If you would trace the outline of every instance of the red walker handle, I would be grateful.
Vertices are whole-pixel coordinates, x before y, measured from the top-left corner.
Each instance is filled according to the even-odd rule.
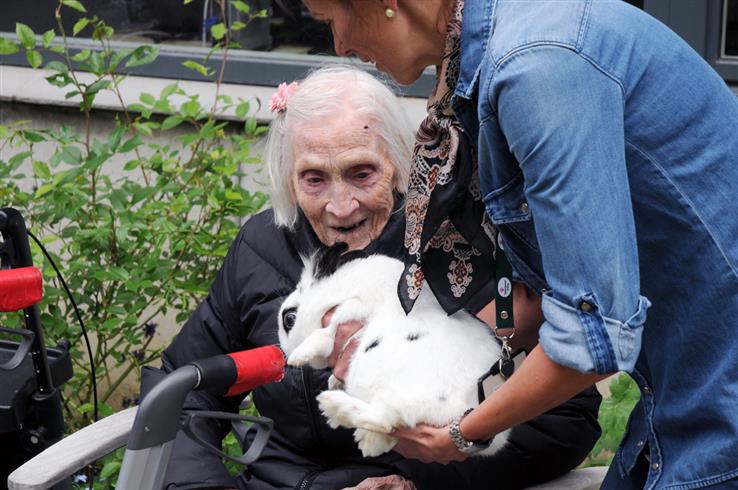
[[[271,345],[229,354],[235,363],[237,372],[236,380],[225,395],[230,396],[246,392],[252,389],[283,378],[286,361],[282,351],[277,345]]]
[[[0,270],[0,311],[9,312],[25,309],[36,304],[42,299],[43,293],[41,272],[36,267],[23,267],[14,269]]]

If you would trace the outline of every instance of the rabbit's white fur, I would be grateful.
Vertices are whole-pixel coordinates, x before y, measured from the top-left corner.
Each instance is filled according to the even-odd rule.
[[[308,260],[297,288],[283,303],[279,317],[279,339],[291,365],[309,365],[315,368],[326,368],[328,355],[332,352],[337,325],[352,320],[364,322],[358,347],[349,367],[343,390],[329,389],[318,396],[319,405],[330,426],[355,428],[354,436],[364,456],[374,456],[391,450],[397,441],[388,435],[394,428],[424,423],[444,427],[467,409],[478,405],[477,381],[500,356],[500,348],[488,326],[463,310],[449,317],[435,299],[428,287],[424,288],[411,313],[406,316],[397,298],[397,285],[404,267],[400,261],[386,256],[374,255],[350,261],[341,266],[331,276],[314,279],[313,261]],[[296,308],[296,321],[289,333],[284,329],[283,312]],[[507,432],[496,436],[492,447],[478,454],[487,455],[494,453],[507,440]],[[336,310],[328,326],[321,329],[321,319],[335,305]]]

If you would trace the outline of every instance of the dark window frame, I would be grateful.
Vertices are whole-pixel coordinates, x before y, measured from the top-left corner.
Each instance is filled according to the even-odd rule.
[[[727,4],[727,0],[644,0],[644,10],[660,20],[685,39],[721,76],[729,84],[738,84],[738,56],[725,56],[723,52],[723,41],[725,33],[723,12]]]
[[[311,70],[318,66],[335,63],[350,64],[361,68],[375,75],[390,80],[371,64],[362,62],[354,58],[344,58],[326,55],[288,54],[284,53],[233,49],[228,51],[228,58],[223,83],[275,87],[282,82],[301,79]],[[157,45],[161,50],[156,61],[150,64],[123,71],[127,75],[183,80],[208,81],[213,80],[183,66],[182,62],[189,60],[200,62],[207,56],[209,49],[162,43]],[[398,95],[405,96],[426,98],[431,94],[435,81],[435,70],[427,69],[418,81],[411,85],[399,87],[391,83]],[[88,38],[68,38],[71,55],[84,49],[101,50],[100,43]],[[25,51],[21,50],[18,54],[0,56],[0,65],[23,66],[30,66],[25,56]],[[112,49],[135,48],[143,44],[124,41],[111,41],[110,45]],[[216,70],[220,69],[221,53],[214,53],[206,65]],[[0,32],[0,37],[4,37],[17,41],[17,37],[14,33]],[[61,44],[61,38],[56,37],[53,44]],[[53,58],[45,56],[45,62]]]

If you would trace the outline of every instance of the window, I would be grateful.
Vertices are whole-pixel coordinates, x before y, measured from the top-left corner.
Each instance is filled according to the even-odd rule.
[[[64,7],[62,19],[65,32],[70,36],[77,20],[84,15],[88,17],[97,16],[115,29],[113,48],[132,47],[150,43],[160,45],[160,55],[155,63],[131,70],[130,74],[164,78],[202,80],[202,76],[182,66],[183,61],[191,59],[199,62],[209,57],[208,67],[217,69],[219,62],[218,54],[208,56],[213,42],[209,28],[221,22],[232,26],[237,22],[244,22],[248,17],[234,7],[235,0],[224,0],[225,12],[221,12],[218,0],[193,0],[186,4],[181,0],[81,0],[87,10],[86,15]],[[314,66],[336,60],[330,30],[327,25],[313,21],[300,0],[242,0],[253,11],[266,10],[266,18],[254,19],[246,28],[232,31],[232,38],[242,49],[231,49],[224,82],[252,85],[275,86],[282,81],[298,79]],[[1,0],[4,12],[0,17],[0,35],[12,35],[15,31],[15,22],[27,23],[37,35],[58,27],[54,14],[60,0]],[[434,73],[429,69],[417,83],[401,90],[404,95],[427,97],[434,86]],[[69,40],[72,50],[97,49],[97,44],[90,39],[90,27]],[[24,66],[28,64],[23,53],[1,58],[2,63]],[[377,74],[373,66],[352,60],[372,73]]]
[[[738,58],[738,0],[725,0],[723,8],[723,25],[722,48],[721,52],[723,57],[733,57]]]

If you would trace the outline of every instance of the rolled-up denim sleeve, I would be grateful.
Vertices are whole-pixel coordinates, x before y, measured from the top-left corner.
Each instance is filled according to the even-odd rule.
[[[551,289],[543,299],[544,324],[540,330],[540,342],[547,355],[555,362],[585,372],[610,373],[619,370],[632,371],[639,352],[642,331],[650,301],[641,296],[636,234],[625,155],[624,115],[625,94],[617,78],[575,50],[562,46],[543,45],[526,48],[501,62],[488,92],[491,107],[495,107],[500,128],[523,174],[525,195],[533,218],[546,280]]]

